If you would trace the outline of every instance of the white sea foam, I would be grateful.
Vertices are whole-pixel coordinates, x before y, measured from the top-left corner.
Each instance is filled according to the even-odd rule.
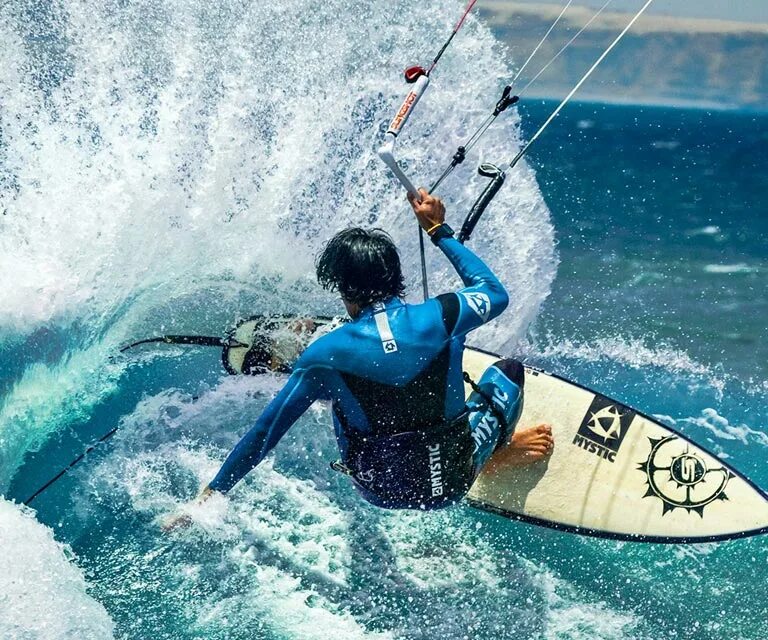
[[[113,623],[104,608],[87,593],[88,586],[82,573],[75,564],[71,551],[65,546],[55,540],[51,529],[35,521],[32,511],[4,500],[0,497],[0,598],[0,639],[61,640],[67,639],[90,640],[105,640],[113,637]]]
[[[274,384],[259,378],[226,378],[218,388],[202,392],[194,403],[189,395],[171,390],[143,400],[131,415],[121,422],[120,430],[114,440],[114,454],[89,475],[87,482],[97,496],[123,495],[133,510],[153,517],[172,512],[197,493],[198,488],[211,480],[221,464],[221,455],[249,428],[264,405],[260,392],[274,390]],[[275,471],[271,457],[256,468],[233,494],[232,501],[219,497],[201,505],[183,506],[202,529],[218,540],[231,542],[242,540],[244,533],[259,538],[271,551],[291,558],[297,568],[319,572],[328,580],[343,582],[348,568],[338,560],[350,555],[341,534],[346,533],[346,517],[324,492],[318,491],[313,480],[300,480]],[[334,447],[326,415],[310,412],[307,419],[313,426],[313,437],[325,450]],[[322,457],[310,462],[323,468],[326,478],[329,473]],[[306,455],[307,447],[289,447]],[[236,499],[245,493],[246,500]]]
[[[746,446],[755,445],[768,447],[768,433],[754,429],[744,424],[731,424],[728,419],[722,416],[714,408],[707,408],[702,411],[701,416],[685,418],[680,422],[704,429],[720,439],[737,441]]]
[[[643,340],[613,336],[604,338],[599,338],[589,342],[581,342],[569,340],[552,341],[544,346],[534,348],[533,352],[540,357],[551,358],[560,356],[579,359],[588,362],[613,361],[634,369],[640,369],[648,367],[660,367],[671,372],[681,373],[696,379],[703,379],[721,396],[727,381],[725,377],[717,374],[710,368],[696,361],[683,351],[663,344],[650,346]]]
[[[656,140],[651,143],[652,148],[660,150],[667,150],[671,151],[675,150],[680,146],[680,142],[675,140]]]
[[[353,222],[384,225],[403,243],[413,285],[416,280],[413,225],[402,195],[374,154],[384,124],[403,95],[399,58],[420,55],[454,5],[432,6],[407,31],[393,27],[390,17],[401,10],[390,2],[368,7],[365,19],[339,22],[336,17],[358,8],[345,0],[236,6],[170,1],[121,7],[71,1],[64,15],[55,7],[50,11],[67,40],[62,83],[39,92],[27,70],[35,65],[10,19],[2,23],[0,81],[6,89],[0,126],[9,144],[3,166],[12,187],[1,192],[0,270],[9,286],[0,287],[0,327],[25,327],[64,316],[99,316],[115,311],[139,292],[172,282],[174,295],[195,291],[200,280],[268,276],[289,283],[306,278],[314,254],[329,232]],[[415,179],[428,183],[482,113],[477,96],[496,94],[499,63],[490,34],[472,19],[441,65],[442,82],[435,82],[401,141],[401,155]],[[494,242],[495,267],[512,275],[513,298],[523,327],[545,296],[554,273],[553,233],[532,172],[523,166],[511,176],[483,223]],[[519,118],[512,112],[479,144],[475,157],[507,157],[515,151]],[[443,188],[454,221],[479,193],[483,180],[469,171]],[[317,55],[305,56],[305,42],[311,41]],[[285,22],[288,15],[312,16],[306,20]],[[443,266],[440,256],[430,252],[432,266]],[[402,2],[402,11],[413,18],[415,8]]]
[[[589,640],[593,639],[608,640],[622,640],[626,638],[638,638],[637,627],[642,618],[633,612],[613,610],[606,602],[596,599],[589,600],[588,594],[581,593],[572,585],[558,577],[544,566],[537,565],[529,561],[525,561],[525,565],[540,585],[547,602],[547,614],[548,622],[546,630],[541,637],[547,640]]]
[[[687,234],[691,236],[704,235],[712,236],[718,234],[722,231],[719,226],[711,225],[706,226],[688,231]]]
[[[239,564],[253,576],[253,588],[249,591],[211,605],[203,604],[196,624],[202,631],[211,626],[218,629],[229,620],[237,619],[237,625],[248,625],[254,630],[266,628],[277,635],[295,640],[327,640],[335,637],[353,640],[394,640],[397,636],[390,632],[367,631],[346,609],[333,603],[310,588],[303,587],[301,579],[271,567],[260,566],[255,559],[246,552],[232,554],[232,561]],[[243,602],[249,603],[244,612]]]
[[[164,324],[198,332],[219,331],[224,322],[268,308],[311,313],[335,303],[334,297],[311,289],[313,257],[332,232],[350,224],[379,225],[390,231],[400,246],[413,299],[419,299],[417,233],[404,197],[375,154],[384,127],[402,98],[401,59],[422,56],[456,8],[450,0],[421,9],[406,2],[368,5],[364,19],[338,22],[337,16],[360,11],[350,0],[294,0],[290,3],[225,4],[186,0],[119,5],[75,0],[50,6],[46,24],[52,25],[53,53],[45,48],[45,38],[25,39],[26,31],[38,29],[33,16],[19,9],[0,22],[0,84],[3,88],[0,157],[0,333],[26,337],[39,326],[80,327],[88,338],[65,346],[61,362],[28,365],[5,400],[1,487],[5,486],[25,451],[39,447],[54,432],[82,419],[119,384],[123,369],[101,365],[120,343],[162,331]],[[510,323],[485,329],[480,339],[493,349],[512,336],[521,337],[547,295],[556,269],[553,231],[533,173],[524,162],[510,176],[483,221],[475,243],[511,289]],[[400,140],[400,154],[414,179],[428,183],[485,112],[477,96],[494,96],[501,85],[497,43],[473,16],[440,65],[441,81],[435,81]],[[473,151],[473,158],[508,157],[519,147],[519,116],[511,109]],[[442,189],[452,222],[457,222],[483,187],[483,179],[461,167]],[[428,251],[432,280],[441,290],[458,284],[440,252]],[[411,27],[401,30],[390,21],[393,14],[410,16]],[[39,88],[39,74],[58,78]],[[313,42],[313,55],[305,55],[305,42]]]
[[[704,271],[708,273],[717,274],[743,274],[758,273],[761,269],[755,266],[751,266],[745,263],[737,263],[733,264],[708,264],[704,266]]]

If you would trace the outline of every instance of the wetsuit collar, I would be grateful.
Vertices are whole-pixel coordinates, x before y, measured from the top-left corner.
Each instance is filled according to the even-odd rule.
[[[382,310],[382,307],[387,310],[398,307],[404,306],[405,303],[400,299],[394,296],[381,303],[382,302],[370,304],[361,310],[357,318],[353,319],[353,322],[365,318],[372,316],[375,313]]]

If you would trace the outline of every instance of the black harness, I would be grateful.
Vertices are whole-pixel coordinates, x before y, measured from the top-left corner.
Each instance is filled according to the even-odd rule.
[[[385,508],[436,509],[454,504],[463,498],[474,480],[473,447],[466,412],[452,422],[384,436],[359,435],[351,439],[344,462],[331,463],[333,468],[349,475],[370,502]]]
[[[340,375],[370,421],[371,432],[362,434],[353,428],[338,407],[334,407],[335,414],[348,437],[348,447],[343,460],[331,464],[332,468],[350,476],[367,499],[376,505],[388,508],[434,509],[457,503],[468,491],[474,479],[473,443],[466,411],[449,421],[443,416],[451,347],[446,346],[421,373],[404,386],[387,385],[349,374]],[[458,315],[458,300],[455,293],[437,297],[443,309],[443,320],[450,336]]]

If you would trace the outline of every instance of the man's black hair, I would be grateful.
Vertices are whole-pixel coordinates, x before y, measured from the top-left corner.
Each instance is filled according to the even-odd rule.
[[[391,237],[381,229],[366,229],[354,227],[343,230],[331,238],[316,261],[316,270],[318,281],[325,289],[339,292],[348,302],[357,304],[362,308],[376,302],[382,302],[392,297],[402,297],[406,291],[398,251]]]

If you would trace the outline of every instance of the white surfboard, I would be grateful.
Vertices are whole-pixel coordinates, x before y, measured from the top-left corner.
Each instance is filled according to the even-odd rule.
[[[544,423],[552,425],[555,447],[551,458],[525,467],[512,467],[481,474],[466,497],[472,506],[514,519],[585,535],[626,540],[667,543],[709,542],[768,533],[768,496],[740,473],[681,434],[634,409],[550,373],[526,366],[523,411],[517,429]],[[464,368],[476,380],[499,356],[468,347],[464,357]]]

